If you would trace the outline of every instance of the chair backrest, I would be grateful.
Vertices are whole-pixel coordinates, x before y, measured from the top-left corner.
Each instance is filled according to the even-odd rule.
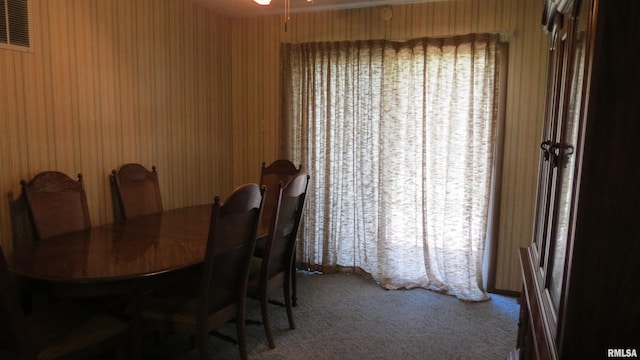
[[[36,351],[29,332],[24,314],[19,302],[15,286],[10,275],[2,248],[0,246],[0,358],[18,358],[30,359],[35,358]]]
[[[111,176],[111,180],[115,187],[116,192],[122,212],[125,218],[132,218],[144,215],[159,213],[163,211],[162,201],[160,192],[159,183],[156,167],[152,165],[152,170],[150,171],[140,164],[134,163],[130,163],[122,166],[118,171],[113,170]]]
[[[309,175],[302,173],[297,175],[286,184],[280,183],[277,193],[277,208],[276,213],[272,221],[271,230],[268,236],[263,257],[261,273],[261,282],[265,283],[267,279],[271,278],[279,273],[289,271],[292,267],[293,256],[295,249],[296,238],[301,219],[305,201],[309,179]]]
[[[235,303],[244,304],[248,279],[249,266],[256,242],[256,230],[263,206],[264,192],[264,187],[260,188],[257,184],[246,184],[238,187],[222,204],[219,197],[215,198],[212,208],[210,227],[201,282],[199,309],[202,317]],[[235,316],[235,309],[228,309]]]
[[[278,188],[280,182],[286,185],[294,176],[299,174],[301,170],[301,164],[297,168],[291,161],[284,159],[280,159],[275,161],[268,166],[264,163],[262,164],[261,171],[260,185],[266,186],[266,195],[263,213],[259,227],[261,231],[268,229],[272,222],[275,214]]]
[[[42,239],[70,232],[78,231],[90,228],[91,224],[86,195],[81,174],[78,174],[78,181],[73,180],[65,174],[57,171],[47,171],[37,174],[28,184],[25,180],[21,180],[22,190],[26,197],[32,222],[38,239]]]

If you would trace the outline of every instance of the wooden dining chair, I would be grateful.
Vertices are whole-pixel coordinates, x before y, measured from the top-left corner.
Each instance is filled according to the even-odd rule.
[[[266,186],[267,190],[265,200],[263,213],[258,231],[266,235],[275,215],[277,198],[277,191],[280,182],[286,184],[296,175],[300,173],[302,165],[296,167],[291,161],[284,159],[274,160],[268,167],[263,161],[261,169],[260,184]],[[270,190],[276,190],[276,191],[268,191]]]
[[[87,200],[82,178],[82,174],[78,174],[78,181],[74,180],[62,172],[54,171],[46,171],[38,174],[28,182],[24,180],[21,181],[22,190],[26,198],[31,220],[35,230],[36,238],[42,239],[66,233],[87,229],[91,227],[91,223]]]
[[[259,257],[263,254],[267,236],[273,223],[273,218],[275,215],[278,195],[277,190],[280,182],[287,184],[292,178],[300,173],[302,168],[301,163],[297,168],[291,160],[283,159],[278,159],[267,166],[263,161],[261,169],[260,185],[266,186],[266,193],[263,213],[258,230],[258,240],[256,244],[255,256]],[[294,259],[292,263],[292,270],[293,274],[292,283],[292,306],[297,306],[297,288],[295,274],[296,264],[294,252]]]
[[[147,297],[140,303],[141,324],[148,328],[163,331],[172,331],[194,335],[200,359],[210,359],[207,341],[209,333],[231,320],[235,320],[237,341],[241,359],[247,359],[245,332],[245,307],[249,265],[254,249],[256,238],[256,231],[263,203],[264,188],[259,188],[257,184],[247,184],[237,188],[222,204],[219,197],[215,198],[212,208],[209,233],[203,265],[197,282],[189,283]]]
[[[0,359],[42,360],[63,359],[89,359],[99,355],[113,353],[112,357],[124,358],[127,344],[132,338],[129,332],[129,324],[108,314],[98,313],[61,300],[35,308],[31,314],[25,315],[19,301],[16,287],[10,274],[2,248],[0,246]]]
[[[163,208],[156,167],[152,165],[152,170],[150,171],[140,164],[134,163],[129,163],[122,166],[117,171],[114,169],[110,177],[111,181],[114,186],[120,208],[125,219],[162,212]]]
[[[290,328],[295,330],[292,308],[291,286],[294,275],[293,266],[296,238],[305,201],[309,178],[307,174],[298,174],[286,184],[280,183],[276,192],[276,210],[270,226],[272,230],[268,235],[264,252],[261,257],[254,256],[252,259],[247,292],[249,297],[260,299],[262,321],[269,347],[274,349],[275,345],[271,330],[268,312],[269,294],[279,288],[283,288],[284,303]]]

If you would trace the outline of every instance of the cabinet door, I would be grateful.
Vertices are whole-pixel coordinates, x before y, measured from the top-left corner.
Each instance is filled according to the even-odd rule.
[[[566,74],[563,80],[562,90],[563,96],[561,103],[556,165],[557,176],[555,198],[553,199],[554,207],[551,236],[549,242],[549,269],[547,281],[547,287],[554,312],[557,317],[561,307],[562,297],[566,274],[567,254],[573,233],[571,224],[573,220],[572,216],[575,205],[575,188],[580,150],[579,136],[582,128],[582,102],[584,84],[586,36],[588,15],[588,8],[590,1],[584,0],[577,3],[580,7],[572,15],[569,26],[571,32],[567,33],[569,46],[564,66]]]
[[[550,261],[553,260],[553,248],[552,239],[555,233],[555,212],[558,205],[559,177],[561,176],[559,164],[565,118],[567,97],[565,93],[569,75],[569,56],[571,49],[571,38],[569,30],[571,23],[569,18],[556,17],[557,22],[553,28],[550,39],[549,64],[545,118],[542,141],[540,145],[541,153],[539,166],[538,195],[537,203],[536,224],[533,243],[536,250],[534,254],[538,256],[536,260],[541,271],[539,275],[546,279]],[[543,279],[542,283],[548,282]]]
[[[566,282],[568,258],[572,236],[572,224],[579,156],[579,141],[583,122],[581,112],[584,83],[585,51],[589,0],[580,1],[576,0],[566,14],[558,18],[551,37],[550,64],[545,125],[541,147],[542,152],[539,173],[537,215],[532,256],[537,257],[531,262],[537,262],[536,281],[541,292],[540,297],[541,305],[550,338],[556,342],[561,324],[564,290]]]
[[[565,45],[565,41],[558,41],[559,27],[554,27],[550,40],[547,86],[545,121],[540,146],[541,154],[539,163],[536,217],[533,242],[535,250],[532,254],[538,257],[534,261],[541,268],[545,268],[551,217],[550,211],[554,190],[554,179],[556,175],[553,152],[556,147],[556,141],[559,117],[559,107],[561,96],[562,72]]]

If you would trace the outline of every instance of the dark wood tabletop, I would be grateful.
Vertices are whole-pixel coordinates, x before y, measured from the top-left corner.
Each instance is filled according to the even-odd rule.
[[[9,258],[9,268],[16,275],[22,278],[44,282],[72,285],[116,283],[131,280],[154,277],[194,266],[203,261],[210,223],[211,205],[202,205],[169,210],[158,214],[139,217],[116,223],[99,226],[83,231],[70,233],[34,242],[30,245],[16,248]]]

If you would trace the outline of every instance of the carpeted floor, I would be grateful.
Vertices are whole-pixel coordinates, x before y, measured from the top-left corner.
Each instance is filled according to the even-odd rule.
[[[249,359],[324,359],[328,360],[357,359],[433,359],[437,360],[460,359],[505,359],[509,351],[515,347],[519,306],[516,299],[492,294],[490,301],[478,303],[467,303],[453,297],[422,289],[388,291],[359,275],[339,274],[325,275],[298,273],[299,301],[293,312],[297,328],[289,331],[284,308],[276,305],[270,305],[270,313],[276,344],[276,349],[269,349],[261,326],[247,325]],[[198,353],[191,345],[188,337],[177,335],[162,335],[157,343],[151,334],[145,334],[143,348],[143,359],[198,359]],[[210,345],[216,359],[239,359],[237,346],[211,336]],[[258,300],[249,300],[247,316],[251,319],[260,319]],[[220,331],[235,337],[235,326],[230,324]]]

